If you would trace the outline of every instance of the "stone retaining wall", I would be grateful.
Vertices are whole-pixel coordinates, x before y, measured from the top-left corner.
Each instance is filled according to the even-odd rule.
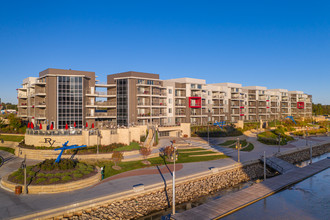
[[[282,155],[278,156],[278,158],[279,158],[293,164],[304,161],[310,159],[310,148],[306,147],[306,149],[296,152],[289,153]],[[322,155],[323,154],[330,152],[330,144],[325,144],[318,146],[314,146],[312,149],[312,155],[313,157]]]
[[[151,193],[141,193],[140,195],[114,202],[90,209],[85,210],[79,213],[72,213],[63,216],[73,219],[92,219],[96,218],[105,219],[133,219],[144,216],[150,213],[164,209],[172,205],[172,187],[168,186],[165,191],[164,189],[156,190]],[[256,162],[255,163],[244,167],[239,167],[192,180],[179,183],[176,186],[176,201],[178,204],[191,201],[201,196],[208,195],[219,190],[239,184],[239,183],[248,181],[263,176],[263,167],[260,163]]]
[[[43,185],[31,185],[27,187],[28,191],[28,194],[48,194],[66,192],[72,191],[88,187],[93,185],[99,182],[101,178],[100,168],[97,168],[97,173],[94,175],[88,178],[63,184]],[[9,181],[8,180],[8,175],[1,179],[1,187],[3,187],[10,191],[14,192],[15,190],[15,186],[22,186],[22,190],[24,193],[24,185],[13,183]]]

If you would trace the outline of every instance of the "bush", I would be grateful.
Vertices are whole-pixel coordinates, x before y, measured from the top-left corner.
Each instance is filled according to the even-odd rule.
[[[112,157],[112,159],[115,164],[115,166],[117,166],[117,162],[121,162],[121,161],[124,157],[123,158],[123,153],[118,151],[114,151],[116,152],[113,152]]]
[[[87,170],[80,172],[85,175],[89,174],[90,173],[92,172],[90,171]]]
[[[72,177],[68,176],[63,176],[62,179],[63,181],[67,181],[72,180]]]
[[[72,175],[76,178],[80,178],[84,175],[80,173],[79,173],[75,173]]]
[[[73,169],[75,167],[76,163],[73,161],[69,159],[60,159],[62,160],[58,163],[55,162],[55,159],[46,159],[46,160],[38,164],[41,170],[47,171],[56,170],[64,170]]]
[[[139,152],[140,152],[140,153],[146,161],[147,157],[151,154],[151,149],[150,148],[142,147]]]
[[[48,181],[51,183],[54,183],[59,181],[61,179],[57,178],[52,178]]]
[[[37,175],[35,176],[40,177],[45,177],[46,174],[44,173],[37,173]]]
[[[46,178],[42,177],[43,178],[39,178],[36,180],[36,184],[43,182],[47,180]]]
[[[146,138],[146,136],[144,135],[142,136],[140,136],[140,142],[145,142]]]

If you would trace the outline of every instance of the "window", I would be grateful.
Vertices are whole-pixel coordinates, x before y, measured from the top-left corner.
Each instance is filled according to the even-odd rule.
[[[128,80],[126,79],[120,79],[118,80],[117,81],[117,124],[120,125],[128,126]]]
[[[172,99],[170,97],[168,101],[170,105],[171,103],[172,105]]]
[[[168,89],[168,93],[171,94],[172,94],[172,89]]]
[[[58,120],[58,129],[64,129],[66,125],[73,127],[75,122],[77,128],[82,128],[83,124],[83,118],[82,114],[83,104],[82,77],[78,77],[58,76],[57,79],[58,83],[57,84],[57,100],[58,106],[57,104]]]
[[[199,89],[203,88],[202,87],[201,84],[198,84],[197,87]]]
[[[210,91],[208,91],[208,96],[210,96]]]
[[[196,88],[196,85],[195,84],[191,84],[191,88],[194,88],[192,89]]]
[[[211,100],[208,100],[208,104],[211,104]]]
[[[169,113],[172,113],[172,108],[169,108]]]

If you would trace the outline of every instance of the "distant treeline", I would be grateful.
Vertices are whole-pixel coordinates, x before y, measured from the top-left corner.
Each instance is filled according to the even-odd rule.
[[[330,105],[314,104],[312,104],[313,115],[330,115]]]

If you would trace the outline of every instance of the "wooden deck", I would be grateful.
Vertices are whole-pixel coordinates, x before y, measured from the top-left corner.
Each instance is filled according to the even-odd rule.
[[[191,209],[184,212],[176,214],[171,218],[178,220],[191,220],[214,219],[218,219],[225,216],[230,214],[236,211],[260,200],[271,195],[288,186],[298,182],[311,176],[317,173],[330,167],[330,159],[324,159],[324,160],[317,162],[305,167],[292,170],[291,171],[264,181],[242,190],[235,193],[229,194],[220,198]]]

